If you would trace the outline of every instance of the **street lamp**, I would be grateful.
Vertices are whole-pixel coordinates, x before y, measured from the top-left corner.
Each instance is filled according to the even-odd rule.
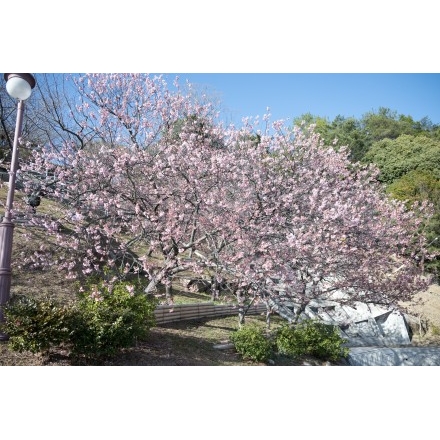
[[[9,177],[9,185],[5,210],[5,214],[3,220],[0,224],[0,323],[4,321],[3,306],[8,302],[10,297],[12,244],[14,224],[11,217],[15,189],[16,175],[18,164],[18,143],[21,135],[24,107],[25,101],[29,98],[36,83],[34,77],[28,73],[5,73],[4,78],[6,82],[6,89],[9,95],[18,100],[17,114],[12,156]],[[8,336],[0,332],[0,340],[7,340]]]

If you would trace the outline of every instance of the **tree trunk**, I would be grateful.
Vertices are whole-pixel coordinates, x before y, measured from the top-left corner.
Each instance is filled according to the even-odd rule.
[[[236,295],[238,302],[238,308],[239,326],[240,328],[244,325],[245,321],[245,307],[244,300],[245,302],[245,297],[239,289],[237,292],[236,290]]]
[[[212,276],[211,279],[211,301],[215,302],[214,301],[219,298],[218,297],[219,290],[218,289],[218,283],[216,277]]]
[[[239,321],[239,327],[241,328],[245,323],[245,317],[244,304],[240,304],[239,307],[238,311]]]
[[[171,283],[167,283],[165,286],[165,296],[167,304],[172,304],[173,302],[172,287]]]
[[[266,303],[266,328],[269,329],[270,329],[270,318],[272,311],[270,307]]]
[[[156,282],[155,278],[152,278],[147,286],[144,290],[144,293],[148,295],[149,294],[153,293],[156,289]]]

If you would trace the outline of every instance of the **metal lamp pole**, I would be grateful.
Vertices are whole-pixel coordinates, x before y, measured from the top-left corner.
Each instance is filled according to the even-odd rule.
[[[18,165],[18,143],[21,136],[25,100],[28,99],[36,83],[34,77],[28,73],[7,73],[3,75],[7,83],[6,87],[9,94],[14,98],[18,99],[17,115],[11,163],[10,168],[9,185],[5,210],[5,214],[3,220],[0,224],[0,323],[4,321],[3,306],[9,301],[10,297],[11,275],[12,275],[11,266],[12,247],[14,223],[12,221],[11,213],[14,199],[16,176]],[[0,332],[0,340],[7,340],[8,336]]]

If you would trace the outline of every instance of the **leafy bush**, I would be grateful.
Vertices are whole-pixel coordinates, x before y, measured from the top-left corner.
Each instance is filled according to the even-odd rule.
[[[340,335],[337,327],[311,320],[307,320],[293,327],[286,325],[282,326],[278,331],[276,335],[275,342],[278,352],[287,356],[298,357],[305,355],[310,355],[325,360],[336,361],[342,357],[348,356],[348,349],[343,346],[344,340]]]
[[[141,286],[125,282],[119,282],[111,286],[106,285],[102,282],[90,286],[80,294],[73,315],[70,339],[72,346],[71,352],[74,357],[81,356],[88,358],[98,358],[114,354],[122,348],[126,348],[134,345],[137,339],[145,337],[151,327],[155,325],[154,310],[156,304],[143,293]]]
[[[9,336],[9,346],[12,350],[20,352],[25,351],[29,351],[33,353],[46,352],[53,346],[59,345],[68,340],[71,312],[67,306],[60,305],[53,299],[46,297],[39,299],[22,295],[14,295],[4,309],[5,322],[2,326],[2,332]]]
[[[9,336],[9,347],[15,351],[47,352],[51,349],[63,345],[70,350],[70,356],[75,359],[83,356],[87,359],[97,359],[114,354],[120,349],[133,346],[138,338],[145,337],[151,327],[155,325],[154,311],[156,304],[143,293],[141,286],[125,282],[107,285],[102,282],[89,284],[85,290],[78,295],[78,300],[71,305],[60,306],[51,298],[40,299],[24,296],[13,297],[4,310],[5,322],[0,330]]]
[[[271,354],[271,343],[266,338],[262,329],[252,326],[247,327],[242,327],[231,335],[231,340],[234,345],[237,352],[247,359],[258,362],[263,362],[268,360]]]

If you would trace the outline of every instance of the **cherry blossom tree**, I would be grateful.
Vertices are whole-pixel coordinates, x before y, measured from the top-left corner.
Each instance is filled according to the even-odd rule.
[[[363,166],[349,162],[347,150],[324,145],[319,135],[302,127],[289,128],[282,120],[270,124],[267,115],[261,122],[248,120],[239,128],[220,124],[209,102],[201,102],[182,92],[177,83],[171,89],[162,78],[145,75],[95,74],[77,78],[80,102],[77,108],[79,125],[93,135],[81,149],[73,148],[70,143],[36,152],[29,176],[44,176],[41,182],[42,193],[58,202],[60,212],[56,217],[34,216],[34,223],[46,228],[58,246],[56,257],[42,249],[38,255],[30,256],[34,264],[55,264],[73,274],[89,275],[111,269],[120,276],[135,272],[148,279],[146,293],[161,284],[168,286],[179,273],[188,272],[211,277],[214,296],[222,283],[242,302],[245,297],[265,302],[269,309],[294,322],[312,299],[336,299],[341,302],[361,301],[395,305],[425,287],[427,283],[416,258],[427,253],[423,230],[429,211],[427,205],[410,212],[402,203],[388,198],[377,181],[377,170],[372,166]]]
[[[295,321],[312,299],[337,299],[341,302],[361,301],[387,305],[395,305],[426,285],[427,279],[423,277],[418,263],[427,252],[423,229],[426,225],[424,218],[430,211],[427,206],[421,206],[418,213],[407,211],[403,205],[388,198],[377,181],[377,169],[350,164],[347,150],[336,151],[323,145],[318,135],[297,129],[289,133],[279,124],[274,124],[278,134],[263,139],[259,147],[247,152],[241,164],[241,179],[233,181],[240,197],[231,211],[237,216],[234,226],[235,233],[234,252],[225,263],[232,270],[238,270],[263,300],[287,319]],[[282,304],[295,304],[295,314]]]

